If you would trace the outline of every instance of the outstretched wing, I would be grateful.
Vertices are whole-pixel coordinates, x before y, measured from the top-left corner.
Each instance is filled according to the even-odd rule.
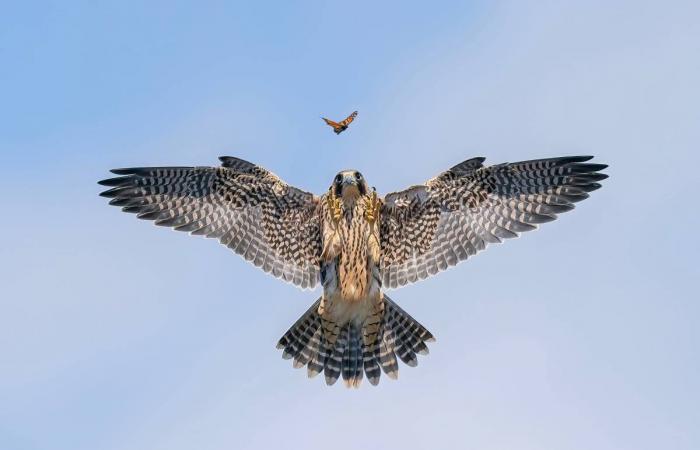
[[[358,111],[355,111],[352,113],[346,118],[344,120],[340,122],[340,126],[345,127],[347,127],[350,123],[354,121],[355,117],[358,115]]]
[[[322,118],[326,123],[328,125],[334,128],[334,129],[339,128],[342,126],[338,123],[323,117]]]
[[[120,177],[103,180],[98,183],[112,188],[100,194],[112,199],[109,204],[122,207],[122,211],[134,213],[141,219],[154,220],[157,225],[172,227],[176,230],[218,239],[222,243],[265,271],[303,288],[313,288],[319,280],[319,260],[321,252],[321,240],[318,197],[288,185],[266,169],[237,158],[221,157],[222,167],[154,167],[119,169],[111,170]]]
[[[527,161],[483,167],[484,158],[475,158],[465,161],[421,185],[386,195],[382,209],[380,229],[381,255],[380,265],[384,288],[395,288],[423,279],[455,265],[482,250],[490,243],[499,243],[502,239],[516,237],[522,232],[535,229],[538,224],[554,220],[559,214],[573,209],[575,203],[588,197],[588,193],[601,187],[597,182],[608,177],[600,173],[607,165],[586,163],[592,156],[577,156]]]

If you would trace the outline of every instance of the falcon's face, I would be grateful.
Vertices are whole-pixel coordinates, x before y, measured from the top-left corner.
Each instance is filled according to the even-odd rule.
[[[364,178],[360,172],[355,170],[346,170],[338,173],[335,178],[331,187],[337,197],[342,198],[344,202],[352,202],[358,198],[367,194],[368,190],[367,184]]]

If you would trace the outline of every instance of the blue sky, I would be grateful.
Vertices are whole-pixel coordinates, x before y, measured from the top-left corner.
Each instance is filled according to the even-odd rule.
[[[697,2],[560,2],[478,1],[432,5],[426,2],[248,2],[16,2],[4,5],[0,24],[0,178],[5,214],[0,224],[0,448],[18,450],[336,448],[592,449],[692,449],[700,447],[700,367],[697,288],[698,214],[695,200],[700,132],[700,35]],[[610,166],[605,187],[571,213],[539,231],[493,248],[441,275],[394,292],[391,296],[438,337],[417,368],[401,367],[400,380],[350,391],[295,372],[273,344],[317,296],[270,278],[213,241],[156,228],[107,206],[96,183],[113,167],[145,165],[210,165],[223,153],[242,157],[268,167],[290,183],[320,193],[339,169],[357,167],[382,194],[421,182],[463,159],[482,155],[491,163],[573,154],[593,154]],[[349,131],[337,137],[320,120],[321,114],[339,118],[357,108],[361,113]]]

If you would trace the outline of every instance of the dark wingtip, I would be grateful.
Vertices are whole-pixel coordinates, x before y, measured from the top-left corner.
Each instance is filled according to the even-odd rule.
[[[99,194],[101,197],[112,198],[116,197],[116,196],[118,192],[118,188],[114,188],[99,193]]]
[[[567,162],[567,163],[574,162],[585,162],[590,160],[594,158],[594,156],[592,155],[579,155],[577,156],[565,157],[561,158]]]
[[[592,192],[601,188],[603,186],[599,183],[590,183],[590,184],[583,186],[580,188],[586,192]]]
[[[98,184],[104,186],[114,187],[119,186],[125,182],[128,178],[122,177],[115,177],[113,178],[105,179],[98,181]]]
[[[605,164],[590,163],[586,163],[588,164],[582,164],[574,166],[577,170],[581,171],[592,172],[598,172],[607,168],[609,166]]]
[[[110,172],[117,175],[128,175],[136,173],[139,169],[137,168],[119,168],[115,169],[111,169]]]
[[[116,206],[126,206],[132,203],[135,200],[132,198],[121,198],[117,197],[110,200],[109,205]]]
[[[583,163],[590,160],[595,157],[591,155],[577,155],[575,156],[566,156],[555,158],[551,158],[550,160],[559,166],[563,165],[579,163]]]

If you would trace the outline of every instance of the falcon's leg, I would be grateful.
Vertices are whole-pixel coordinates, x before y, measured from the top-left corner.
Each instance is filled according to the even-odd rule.
[[[376,189],[373,188],[372,192],[367,196],[363,199],[364,205],[364,218],[370,225],[374,225],[379,217],[381,205],[376,192]]]

